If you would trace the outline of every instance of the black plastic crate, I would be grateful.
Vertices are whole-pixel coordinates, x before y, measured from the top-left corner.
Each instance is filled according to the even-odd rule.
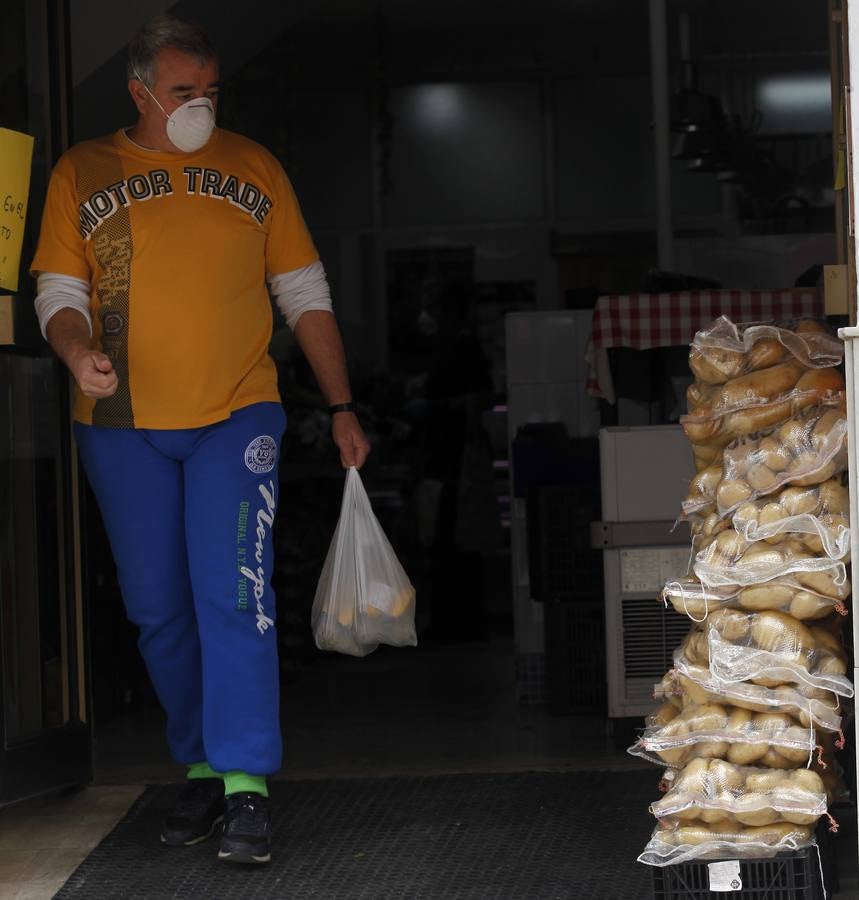
[[[606,681],[604,604],[600,599],[572,603],[545,603],[544,619],[546,654],[546,671],[549,711],[558,715],[605,713],[607,688]]]
[[[709,860],[698,860],[662,867],[652,867],[654,900],[728,900],[733,897],[739,900],[822,900],[823,895],[817,849],[812,848],[780,854],[771,858],[746,859],[740,860],[741,890],[734,892],[710,892],[709,887]],[[827,887],[830,892],[836,888],[828,880]]]
[[[602,552],[591,547],[589,525],[600,517],[598,485],[564,484],[534,488],[528,492],[527,507],[527,534],[530,588],[533,599],[547,603],[589,601],[603,596],[603,575]]]

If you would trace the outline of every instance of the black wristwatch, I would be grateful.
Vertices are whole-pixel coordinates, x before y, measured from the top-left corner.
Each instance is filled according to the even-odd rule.
[[[328,410],[330,415],[341,412],[355,412],[355,404],[351,401],[347,402],[331,405]]]

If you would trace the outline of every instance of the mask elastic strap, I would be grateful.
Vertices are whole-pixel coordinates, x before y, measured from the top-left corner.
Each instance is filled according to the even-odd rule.
[[[170,116],[166,112],[163,107],[152,92],[148,87],[145,82],[140,76],[135,67],[131,66],[136,78],[142,84],[144,88],[161,110],[165,117],[169,120]]]

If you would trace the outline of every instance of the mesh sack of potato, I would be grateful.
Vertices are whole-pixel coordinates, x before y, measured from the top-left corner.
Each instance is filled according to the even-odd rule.
[[[708,328],[699,330],[690,345],[689,366],[698,381],[709,384],[720,384],[753,371],[767,368],[791,358],[810,368],[825,368],[839,365],[843,357],[843,345],[829,330],[825,324],[812,320],[800,320],[775,324],[736,324],[725,316],[719,316]]]
[[[709,538],[695,539],[704,545],[698,548],[692,566],[694,574],[705,587],[746,587],[761,584],[790,574],[802,584],[827,596],[842,600],[849,596],[851,588],[844,561],[824,555],[818,556],[805,545],[799,536],[788,535],[781,543],[775,545],[766,541],[748,542],[732,527]]]
[[[656,696],[679,704],[684,707],[690,704],[702,705],[711,703],[734,706],[757,712],[782,712],[797,720],[804,727],[812,727],[837,734],[839,745],[843,745],[841,706],[839,697],[830,691],[801,684],[785,684],[773,687],[747,682],[730,682],[718,679],[710,670],[708,661],[696,662],[685,656],[685,645],[674,653],[674,666],[656,687]]]
[[[737,765],[767,765],[763,760],[769,756],[777,761],[782,769],[781,760],[792,761],[797,766],[806,765],[813,756],[818,743],[814,729],[800,725],[797,720],[782,712],[753,712],[744,708],[712,703],[690,705],[680,708],[669,702],[662,704],[646,721],[645,729],[635,744],[628,748],[629,753],[660,765],[682,767],[694,759],[722,759]]]
[[[736,610],[724,609],[709,615],[705,624],[710,671],[718,680],[730,682],[748,681],[770,687],[791,683],[822,689],[844,697],[853,697],[853,687],[846,675],[848,668],[847,657],[839,635],[825,626],[805,624],[783,612],[771,611],[747,613]]]
[[[679,418],[686,437],[696,446],[724,447],[734,439],[778,425],[805,409],[817,405],[835,405],[845,388],[844,377],[839,368],[806,369],[796,361],[792,360],[732,380],[722,385],[706,385],[696,382],[687,389],[687,413]]]
[[[808,486],[822,483],[847,470],[846,436],[847,432],[846,413],[841,405],[833,408],[815,407],[760,435],[752,435],[733,442],[723,453],[721,477],[712,494],[718,514],[723,517],[733,514],[744,504],[774,493],[787,485]],[[701,497],[691,497],[701,506]]]
[[[802,826],[786,822],[779,822],[764,826],[743,826],[727,818],[707,824],[699,820],[687,821],[667,818],[659,822],[645,848],[638,858],[639,862],[654,866],[675,865],[698,859],[741,859],[770,857],[782,852],[793,851],[809,847],[815,843],[811,826]]]
[[[850,541],[849,500],[846,475],[842,474],[819,484],[806,486],[789,485],[778,492],[744,504],[735,511],[731,519],[733,528],[748,542],[764,541],[773,544],[781,544],[790,535],[794,535],[801,545],[813,553],[836,559],[849,560]],[[701,523],[699,531],[705,536],[720,528],[719,523],[709,519]]]
[[[725,608],[731,608],[752,611],[773,610],[785,612],[801,621],[818,620],[837,613],[843,616],[848,613],[843,600],[818,593],[804,586],[792,574],[761,584],[746,586],[706,587],[695,577],[667,582],[659,596],[665,604],[670,603],[676,611],[699,623],[703,622],[710,613]]]
[[[728,819],[745,826],[762,826],[782,822],[810,826],[827,813],[827,797],[824,785],[819,775],[810,769],[800,768],[788,770],[736,765],[721,759],[695,759],[683,768],[666,774],[668,789],[663,797],[651,804],[650,811],[657,818],[671,817],[678,820],[699,820],[707,824]]]

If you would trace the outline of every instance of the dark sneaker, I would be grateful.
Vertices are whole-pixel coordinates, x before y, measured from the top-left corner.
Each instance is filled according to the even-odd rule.
[[[186,846],[195,844],[211,836],[223,818],[224,808],[224,783],[222,779],[204,778],[189,780],[182,789],[173,807],[164,820],[161,837],[161,842],[171,846]]]
[[[257,793],[249,792],[240,792],[226,796],[223,833],[220,846],[219,858],[232,862],[254,864],[267,863],[270,859],[271,814],[268,800]]]

